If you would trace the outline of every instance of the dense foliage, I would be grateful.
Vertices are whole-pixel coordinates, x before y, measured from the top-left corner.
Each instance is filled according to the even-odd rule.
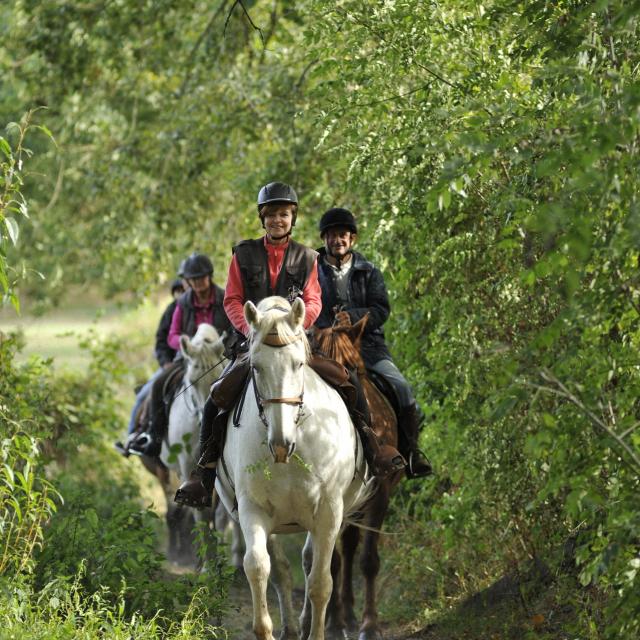
[[[21,638],[94,638],[106,633],[109,637],[178,638],[206,632],[216,633],[209,623],[225,609],[228,573],[214,573],[202,579],[186,577],[178,579],[166,574],[155,512],[141,507],[138,489],[124,473],[117,454],[111,450],[110,440],[121,420],[116,403],[116,384],[122,372],[116,343],[85,342],[93,355],[89,371],[83,374],[53,374],[48,362],[35,359],[24,365],[13,364],[19,343],[15,337],[3,336],[0,340],[0,424],[2,428],[0,467],[0,611],[4,633]]]
[[[0,121],[16,120],[29,107],[48,106],[42,117],[59,144],[38,149],[37,168],[48,177],[27,182],[28,194],[38,212],[23,229],[21,249],[48,280],[29,285],[42,296],[55,299],[69,282],[101,282],[107,292],[147,289],[195,246],[214,254],[219,273],[225,269],[232,241],[258,232],[253,200],[260,183],[276,178],[293,182],[303,198],[297,236],[313,243],[318,215],[333,203],[352,207],[359,219],[362,250],[383,267],[394,309],[388,332],[393,349],[431,415],[423,442],[437,465],[439,481],[405,490],[398,500],[398,521],[430,543],[434,556],[418,557],[399,542],[398,558],[408,561],[406,590],[424,584],[423,596],[457,597],[486,584],[514,564],[532,558],[550,559],[565,547],[578,571],[575,593],[595,591],[607,607],[603,616],[583,622],[608,638],[632,638],[640,633],[639,479],[640,459],[638,346],[640,310],[638,192],[638,128],[640,112],[638,4],[619,0],[519,0],[424,2],[417,0],[322,0],[259,2],[147,0],[100,3],[16,0],[0,10],[0,62],[7,70],[0,98]],[[402,509],[420,517],[415,525],[403,518]]]

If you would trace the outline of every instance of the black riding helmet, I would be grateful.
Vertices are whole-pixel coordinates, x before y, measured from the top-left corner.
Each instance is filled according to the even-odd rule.
[[[267,184],[260,189],[257,200],[257,206],[260,218],[263,223],[263,216],[261,211],[264,205],[275,203],[288,203],[294,205],[294,210],[292,218],[292,226],[295,226],[297,216],[298,198],[296,192],[290,185],[280,182],[273,182]]]
[[[193,279],[202,277],[208,275],[213,276],[214,269],[211,260],[206,255],[193,252],[185,261],[183,273],[183,277],[187,279]]]
[[[183,278],[184,276],[184,271],[187,260],[185,257],[180,263],[176,274],[178,278]]]
[[[328,229],[334,227],[343,227],[348,229],[353,233],[357,233],[357,226],[355,218],[349,210],[343,208],[335,207],[325,212],[321,218],[319,224],[320,237],[323,238]]]

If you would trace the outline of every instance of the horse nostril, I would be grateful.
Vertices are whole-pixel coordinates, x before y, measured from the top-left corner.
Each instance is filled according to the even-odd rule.
[[[289,457],[291,457],[292,456],[294,452],[296,447],[296,443],[294,442],[292,442],[289,447],[288,456]]]

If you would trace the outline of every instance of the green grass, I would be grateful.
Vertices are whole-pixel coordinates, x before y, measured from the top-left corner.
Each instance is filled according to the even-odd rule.
[[[164,296],[159,300],[148,300],[138,307],[128,309],[118,305],[98,302],[71,302],[60,308],[41,316],[30,315],[28,303],[26,309],[19,317],[11,307],[0,310],[0,332],[20,331],[25,339],[25,347],[19,357],[23,361],[34,355],[46,358],[52,358],[54,367],[59,368],[84,369],[89,361],[89,356],[79,345],[79,340],[92,331],[103,338],[109,335],[128,336],[141,346],[141,357],[151,362],[157,324],[164,308],[170,299]]]

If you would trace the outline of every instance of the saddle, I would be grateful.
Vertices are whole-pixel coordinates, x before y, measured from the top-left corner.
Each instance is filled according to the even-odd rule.
[[[238,419],[242,409],[243,401],[237,402],[240,397],[244,397],[249,381],[250,362],[248,353],[244,352],[239,354],[229,369],[211,386],[211,397],[214,403],[219,410],[214,420],[213,437],[207,442],[206,449],[201,457],[200,466],[210,466],[214,460],[220,459],[226,434],[225,428],[229,413],[235,408]],[[318,354],[313,354],[308,365],[329,384],[338,391],[350,411],[356,407],[356,390],[349,378],[349,372],[343,365]],[[217,433],[224,437],[216,437]]]
[[[165,381],[162,388],[162,402],[167,419],[172,405],[177,396],[177,392],[180,386],[184,372],[184,367],[176,367],[169,375]],[[148,423],[151,396],[150,392],[142,402],[136,416],[134,433],[138,433],[146,430]]]
[[[229,411],[235,406],[236,401],[246,385],[249,372],[249,353],[243,353],[238,356],[229,370],[211,386],[211,395],[215,404],[220,410]],[[349,380],[349,373],[345,367],[334,361],[315,354],[310,358],[309,366],[329,384],[348,396],[351,405],[355,405],[355,389]]]
[[[165,381],[162,390],[162,395],[166,416],[168,417],[174,400],[177,396],[177,392],[180,387],[185,371],[185,366],[177,366],[171,372]]]

